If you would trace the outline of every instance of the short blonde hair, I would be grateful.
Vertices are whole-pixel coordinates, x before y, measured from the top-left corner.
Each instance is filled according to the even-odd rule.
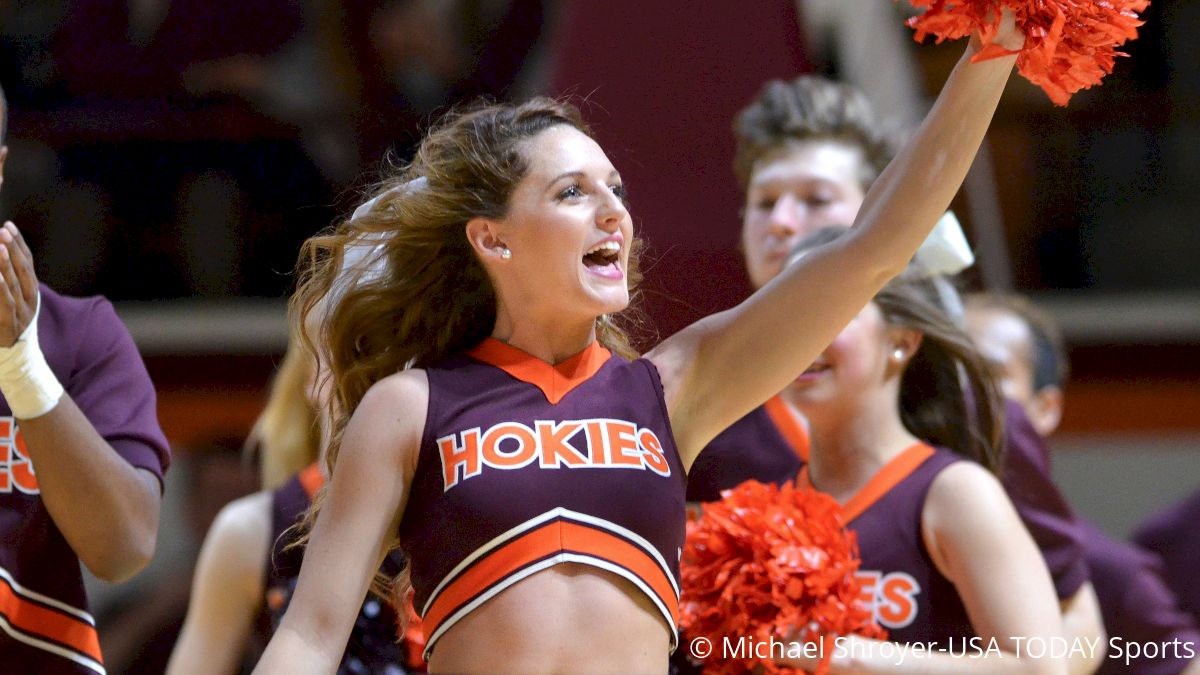
[[[320,447],[320,432],[317,413],[310,399],[308,389],[313,380],[315,367],[312,358],[299,340],[292,337],[286,353],[273,379],[265,407],[257,419],[245,443],[246,451],[258,453],[262,489],[273,489],[281,485],[292,476],[318,459]]]
[[[842,143],[861,151],[863,160],[858,178],[865,192],[897,153],[897,145],[893,134],[882,125],[866,97],[856,88],[818,76],[805,75],[791,81],[773,80],[766,83],[756,98],[738,113],[733,124],[736,143],[734,170],[741,189],[747,189],[756,162],[791,143],[814,141],[830,141]]]

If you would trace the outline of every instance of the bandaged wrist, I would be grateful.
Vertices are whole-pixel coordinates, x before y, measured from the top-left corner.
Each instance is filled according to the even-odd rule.
[[[37,316],[40,311],[40,296],[39,307],[29,325],[10,348],[0,348],[0,391],[16,419],[32,419],[45,414],[54,408],[61,399],[64,389],[46,361],[38,342],[37,329]]]

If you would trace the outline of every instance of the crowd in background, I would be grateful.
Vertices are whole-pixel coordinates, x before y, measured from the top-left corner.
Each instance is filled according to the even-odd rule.
[[[279,296],[287,292],[299,242],[333,221],[353,191],[377,176],[387,150],[404,159],[431,114],[451,102],[509,95],[541,35],[546,9],[540,0],[424,0],[339,3],[321,1],[258,0],[254,2],[178,0],[118,3],[90,0],[0,3],[0,76],[13,109],[11,136],[22,161],[6,191],[9,215],[31,233],[44,280],[69,293],[102,293],[116,300],[206,296]]]
[[[116,300],[211,296],[277,296],[286,291],[298,243],[345,211],[359,189],[377,175],[387,149],[404,159],[434,110],[482,95],[500,99],[542,90],[556,18],[572,13],[571,4],[526,0],[215,1],[181,0],[5,0],[0,3],[0,76],[14,109],[10,136],[24,159],[6,191],[7,212],[30,232],[44,278],[68,292],[99,292]],[[1140,39],[1127,47],[1132,56],[1102,87],[1079,97],[1063,115],[1043,101],[999,116],[997,136],[1013,125],[1038,137],[1036,145],[1017,140],[997,150],[998,160],[1022,164],[1022,176],[1005,176],[1000,189],[1019,288],[1195,289],[1200,282],[1187,263],[1200,247],[1195,231],[1179,224],[1196,205],[1187,178],[1195,173],[1194,142],[1200,129],[1196,114],[1200,85],[1193,44],[1182,32],[1200,16],[1200,2],[1152,2]],[[880,46],[903,39],[896,13],[853,12],[823,0],[799,1],[809,66],[855,80],[906,124],[922,105],[911,93],[914,71],[898,53],[879,59]],[[651,19],[639,18],[635,2],[620,13],[633,29]],[[1123,256],[1132,250],[1156,264],[1130,264]],[[1040,192],[1036,204],[1021,196],[1035,184]],[[1126,169],[1132,156],[1146,168],[1131,175]]]

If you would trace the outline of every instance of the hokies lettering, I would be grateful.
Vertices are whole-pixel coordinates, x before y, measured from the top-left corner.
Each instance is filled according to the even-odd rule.
[[[459,483],[480,474],[484,467],[503,470],[520,469],[536,461],[541,469],[601,468],[650,470],[662,476],[670,476],[671,472],[661,442],[652,430],[638,427],[627,421],[611,419],[589,419],[585,420],[553,421],[537,420],[532,428],[523,424],[511,422],[498,424],[484,431],[476,428],[441,437],[436,441],[443,467],[444,490],[448,490]]]
[[[27,455],[24,440],[12,416],[2,416],[0,420],[0,493],[8,493],[17,492],[31,495],[40,493],[33,467]]]
[[[913,622],[917,615],[918,609],[917,597],[921,591],[919,583],[910,575],[904,572],[894,572],[884,573],[874,570],[860,570],[854,574],[861,586],[860,602],[872,610],[875,620],[884,627],[894,629],[906,627]]]

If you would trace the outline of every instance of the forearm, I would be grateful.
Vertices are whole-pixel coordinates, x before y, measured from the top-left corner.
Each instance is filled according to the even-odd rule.
[[[851,231],[842,239],[803,257],[739,307],[705,319],[674,336],[689,354],[672,362],[670,354],[661,359],[685,396],[668,400],[675,429],[686,429],[681,450],[687,458],[720,430],[789,384],[887,282],[900,273],[944,213],[964,177],[983,138],[1014,61],[1012,56],[971,65],[972,48],[958,64],[921,129],[872,187]],[[661,350],[650,355],[659,366]]]
[[[973,64],[969,61],[977,51],[974,39],[951,74],[934,105],[921,126],[868,192],[854,224],[864,226],[860,231],[863,249],[886,270],[900,271],[949,205],[971,165],[986,132],[1015,61],[1015,56],[996,58]]]
[[[237,625],[229,628],[219,626],[207,627],[203,629],[185,627],[171,655],[165,675],[232,675],[238,672],[239,663],[246,648],[246,640],[248,636],[248,626]],[[197,634],[201,631],[205,631],[204,635]]]
[[[278,673],[285,673],[297,675],[317,675],[335,672],[340,662],[341,652],[345,645],[334,649],[323,648],[322,636],[318,633],[306,633],[296,629],[285,616],[283,623],[273,636],[261,659],[253,671],[254,675],[272,675]]]
[[[237,672],[248,636],[253,634],[255,617],[264,609],[266,572],[272,544],[273,494],[261,492],[234,501],[224,507],[211,525],[201,548],[193,578],[185,621],[167,667],[167,675],[211,674],[222,675]]]
[[[160,486],[152,475],[129,464],[102,438],[68,395],[64,394],[58,404],[49,412],[36,418],[17,420],[26,449],[35,470],[43,502],[57,526],[80,559],[97,577],[109,581],[121,581],[137,573],[149,562],[155,548],[160,502]]]

